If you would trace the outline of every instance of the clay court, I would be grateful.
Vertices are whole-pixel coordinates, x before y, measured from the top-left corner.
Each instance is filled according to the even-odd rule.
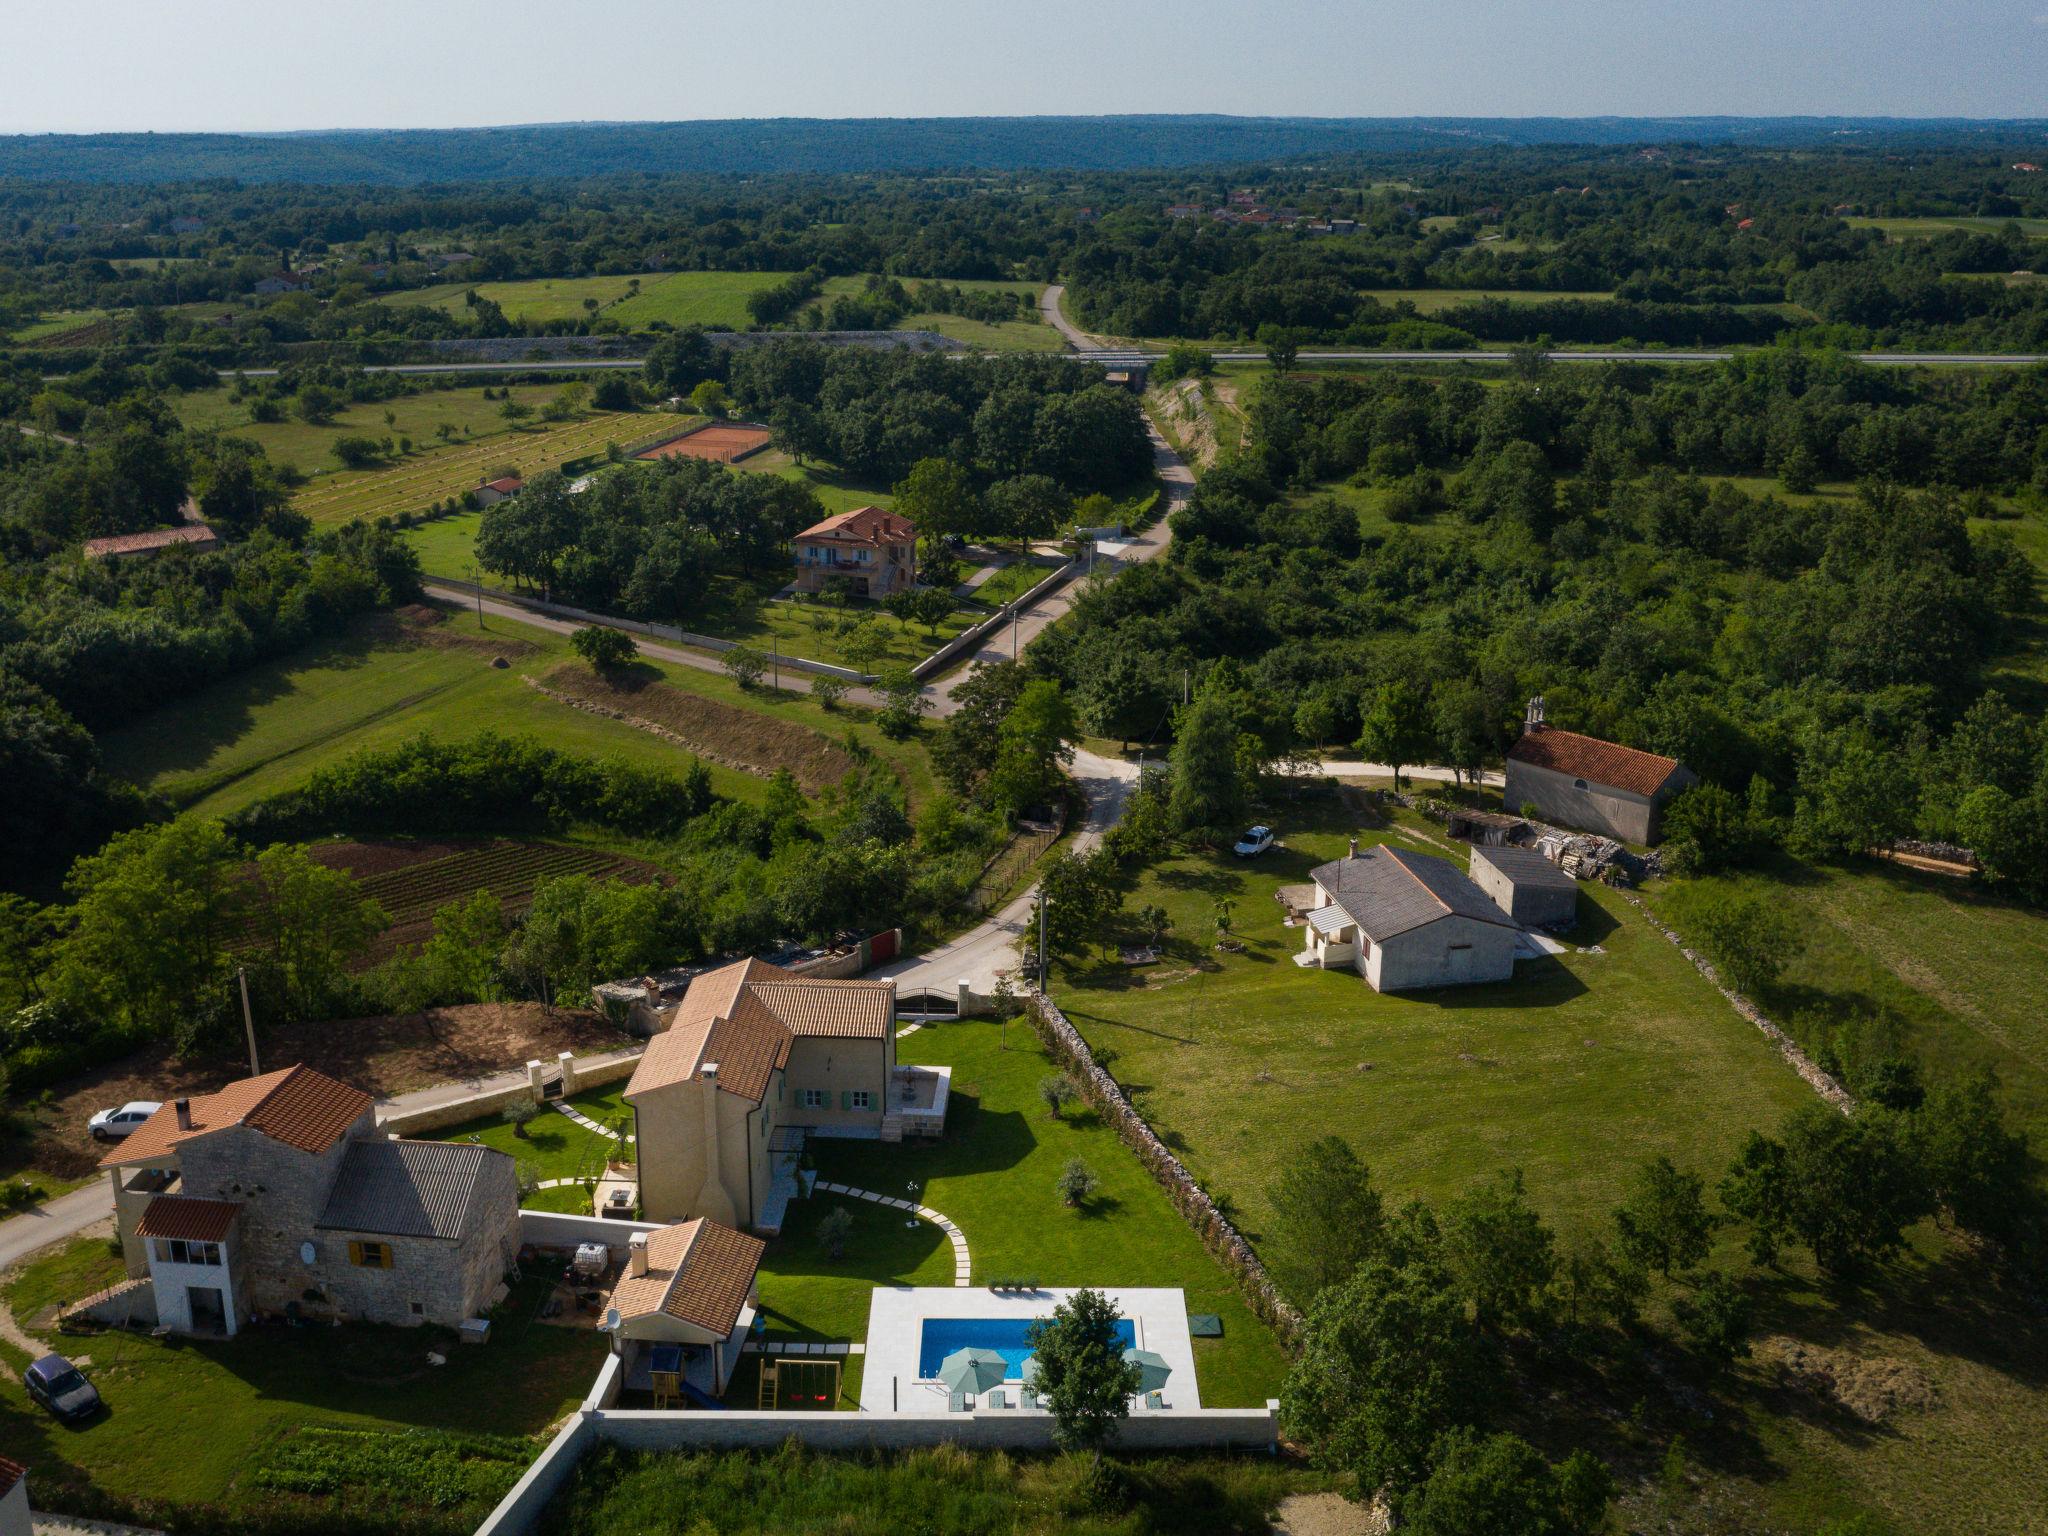
[[[726,463],[736,462],[768,446],[772,438],[768,428],[747,424],[707,426],[642,451],[634,457],[645,460],[679,456],[695,457]]]

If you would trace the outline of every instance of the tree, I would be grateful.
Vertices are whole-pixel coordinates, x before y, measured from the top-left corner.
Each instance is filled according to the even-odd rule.
[[[949,788],[963,797],[977,798],[993,764],[988,744],[996,739],[1029,680],[1022,666],[1017,663],[1004,661],[977,665],[953,693],[954,713],[936,733],[930,749],[936,771]]]
[[[1590,1536],[1604,1528],[1616,1485],[1599,1460],[1582,1451],[1553,1467],[1531,1445],[1509,1433],[1481,1438],[1469,1428],[1450,1432],[1435,1450],[1435,1465],[1425,1483],[1397,1502],[1401,1530],[1416,1536]]]
[[[878,679],[885,703],[876,721],[884,734],[900,741],[917,733],[923,713],[930,711],[931,702],[909,667],[898,665],[886,669]]]
[[[1959,1227],[2010,1245],[2025,1235],[2029,1221],[2039,1219],[2041,1204],[2032,1181],[2033,1160],[2026,1135],[2008,1130],[1996,1100],[1997,1076],[1989,1066],[1935,1090],[1913,1120],[1914,1138],[1933,1204]]]
[[[1430,701],[1435,743],[1440,759],[1476,785],[1483,762],[1498,751],[1500,730],[1497,714],[1478,685],[1470,680],[1454,679],[1437,686]]]
[[[477,889],[464,899],[444,905],[434,913],[433,933],[420,955],[433,981],[433,992],[444,999],[468,1002],[492,1002],[501,1000],[497,958],[505,946],[506,928],[501,901],[487,889]]]
[[[1796,1113],[1783,1128],[1790,1228],[1810,1249],[1819,1268],[1833,1279],[1854,1277],[1902,1247],[1904,1229],[1931,1208],[1926,1182],[1896,1116],[1881,1110],[1846,1116],[1817,1103]]]
[[[1073,760],[1073,749],[1068,739],[1079,733],[1073,707],[1056,683],[1035,680],[1025,686],[1005,718],[994,748],[994,763],[988,779],[987,794],[991,805],[1012,816],[1032,807],[1051,803],[1059,793],[1062,768]]]
[[[1343,1282],[1323,1290],[1308,1307],[1298,1355],[1282,1390],[1281,1419],[1288,1435],[1306,1445],[1319,1466],[1355,1476],[1361,1499],[1385,1488],[1398,1494],[1426,1480],[1441,1436],[1477,1418],[1496,1384],[1493,1358],[1468,1319],[1465,1300],[1450,1275],[1433,1262],[1419,1258],[1401,1265],[1375,1260]]]
[[[346,402],[338,392],[322,385],[306,384],[300,386],[296,394],[296,409],[302,420],[314,425],[329,423]]]
[[[1172,786],[1170,800],[1172,819],[1179,830],[1213,842],[1229,837],[1244,812],[1244,793],[1236,755],[1237,735],[1235,717],[1223,698],[1206,691],[1182,712],[1171,757]]]
[[[1696,923],[1705,945],[1738,992],[1755,993],[1774,984],[1788,962],[1803,950],[1803,940],[1780,906],[1756,895],[1724,891],[1711,894],[1699,907]]]
[[[1066,492],[1051,477],[1041,474],[1027,474],[1000,481],[990,487],[985,502],[990,534],[999,537],[1006,536],[1018,539],[1020,546],[1028,546],[1030,540],[1052,536],[1067,518],[1071,502]]]
[[[1113,856],[1100,847],[1087,855],[1063,848],[1044,864],[1039,885],[1039,904],[1043,905],[1047,951],[1052,956],[1072,956],[1094,941],[1120,904],[1118,872]],[[1035,941],[1041,922],[1035,905],[1026,937]]]
[[[844,1205],[836,1205],[819,1220],[815,1232],[816,1238],[833,1261],[844,1259],[847,1243],[855,1223],[850,1212]]]
[[[1367,762],[1384,763],[1392,769],[1397,791],[1401,786],[1401,768],[1423,761],[1435,741],[1425,698],[1406,682],[1399,680],[1380,686],[1361,719],[1361,731],[1355,748]]]
[[[1040,1401],[1052,1413],[1054,1438],[1063,1448],[1098,1452],[1113,1438],[1118,1422],[1128,1416],[1131,1397],[1139,1390],[1139,1368],[1123,1359],[1117,1308],[1102,1292],[1084,1287],[1056,1305],[1052,1317],[1033,1322],[1026,1333],[1037,1363],[1037,1389]]]
[[[1541,1316],[1543,1295],[1555,1272],[1554,1237],[1527,1200],[1521,1170],[1516,1168],[1474,1185],[1444,1206],[1441,1220],[1443,1261],[1473,1305],[1476,1326],[1491,1330],[1535,1320]]]
[[[693,326],[676,331],[654,343],[648,350],[643,372],[650,383],[671,396],[686,395],[701,381],[718,376],[722,371],[722,359],[701,328]]]
[[[1674,1269],[1688,1269],[1703,1261],[1711,1247],[1713,1220],[1704,1202],[1704,1183],[1699,1175],[1678,1170],[1667,1157],[1660,1155],[1638,1167],[1634,1187],[1627,1202],[1614,1213],[1619,1250],[1628,1261],[1645,1268],[1654,1268],[1668,1279]]]
[[[499,414],[508,424],[516,426],[534,415],[533,407],[522,402],[511,395],[508,390],[500,404]]]
[[[1290,372],[1296,365],[1304,332],[1299,328],[1283,326],[1269,322],[1258,327],[1256,340],[1266,353],[1269,364],[1276,374]]]
[[[919,460],[904,479],[894,486],[892,511],[910,520],[920,537],[936,542],[945,538],[971,536],[982,528],[984,516],[979,495],[967,470],[950,459],[932,457]]]
[[[360,468],[376,462],[383,456],[383,450],[378,440],[364,436],[345,436],[335,440],[331,445],[331,453],[346,468]]]
[[[571,637],[572,648],[591,667],[601,672],[622,668],[634,660],[638,654],[637,644],[629,632],[607,626],[589,625],[578,629]]]
[[[1038,1087],[1039,1095],[1047,1107],[1052,1119],[1061,1119],[1064,1107],[1078,1096],[1075,1086],[1070,1078],[1061,1072],[1042,1076]]]
[[[1098,1186],[1099,1181],[1087,1164],[1077,1156],[1065,1162],[1056,1181],[1056,1189],[1065,1204],[1071,1207],[1079,1207]]]
[[[1792,1198],[1785,1146],[1752,1130],[1716,1191],[1723,1208],[1748,1226],[1747,1249],[1753,1264],[1775,1266],[1782,1245],[1790,1234]]]
[[[1134,917],[1149,946],[1156,948],[1162,944],[1170,928],[1170,917],[1166,909],[1155,904],[1148,904],[1139,908]]]
[[[276,843],[256,857],[250,913],[251,927],[285,980],[291,1007],[301,1017],[315,1015],[334,995],[345,974],[347,962],[360,955],[390,921],[381,906],[364,896],[353,875],[315,861],[302,846]]]
[[[725,651],[722,658],[722,665],[728,676],[744,690],[750,690],[758,686],[768,670],[768,660],[758,649],[746,644],[737,644]]]
[[[692,388],[688,397],[690,407],[695,413],[720,419],[729,413],[729,398],[725,386],[717,379],[704,379]]]
[[[817,673],[812,675],[810,686],[811,694],[827,712],[835,710],[843,700],[851,684],[845,679],[829,673]]]
[[[1749,1297],[1724,1275],[1716,1271],[1705,1278],[1690,1298],[1680,1297],[1673,1301],[1673,1312],[1694,1355],[1713,1372],[1718,1372],[1735,1360],[1749,1356],[1753,1311]]]
[[[954,612],[954,602],[950,592],[927,586],[896,593],[886,601],[889,611],[906,623],[917,623],[926,628],[929,636],[936,639],[937,628]]]
[[[1269,1238],[1276,1265],[1293,1295],[1307,1303],[1326,1288],[1341,1283],[1380,1250],[1384,1224],[1381,1198],[1372,1184],[1370,1171],[1344,1139],[1330,1134],[1312,1142],[1288,1159],[1268,1197],[1274,1212]]]
[[[501,1117],[510,1128],[514,1137],[518,1139],[528,1139],[527,1125],[541,1113],[541,1104],[529,1093],[524,1093],[507,1103],[501,1112]]]

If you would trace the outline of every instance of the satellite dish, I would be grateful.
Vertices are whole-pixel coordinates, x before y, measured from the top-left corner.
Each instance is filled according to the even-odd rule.
[[[309,1240],[304,1242],[300,1245],[299,1254],[302,1263],[309,1266],[315,1263],[317,1255],[315,1244]]]
[[[606,1311],[602,1326],[605,1331],[616,1331],[621,1325],[622,1319],[619,1310],[615,1307],[609,1307]]]

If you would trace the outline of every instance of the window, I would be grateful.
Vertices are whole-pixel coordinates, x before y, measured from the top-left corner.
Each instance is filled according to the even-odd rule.
[[[389,1269],[393,1267],[393,1253],[390,1245],[382,1242],[351,1240],[348,1246],[350,1263],[358,1267]]]
[[[410,1310],[413,1316],[424,1316],[424,1304],[418,1301],[413,1301],[410,1305]]]
[[[866,1090],[848,1090],[843,1093],[843,1107],[853,1110],[870,1110],[873,1106],[873,1097],[871,1092]]]
[[[154,1239],[154,1255],[158,1262],[210,1266],[219,1266],[222,1262],[220,1245],[216,1243],[176,1239]]]
[[[1455,951],[1468,950],[1474,947],[1468,942],[1464,943],[1454,943],[1448,946],[1449,950],[1455,952]]]
[[[1574,783],[1574,787],[1580,790],[1584,790],[1588,788],[1588,784],[1586,780],[1582,778],[1575,778]]]
[[[826,1107],[827,1097],[824,1090],[812,1088],[802,1089],[802,1107],[809,1109],[820,1109]]]

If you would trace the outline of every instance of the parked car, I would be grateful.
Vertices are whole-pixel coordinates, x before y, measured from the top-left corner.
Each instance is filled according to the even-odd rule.
[[[137,1129],[162,1106],[158,1101],[133,1101],[117,1108],[104,1109],[93,1116],[89,1122],[89,1131],[95,1140],[103,1141],[123,1139]]]
[[[53,1353],[36,1361],[24,1372],[24,1384],[30,1397],[41,1404],[60,1419],[70,1422],[81,1420],[95,1413],[102,1405],[102,1400],[96,1389],[69,1360]]]
[[[1268,850],[1276,842],[1273,830],[1263,825],[1255,825],[1248,829],[1233,846],[1233,853],[1240,857],[1254,857]]]

